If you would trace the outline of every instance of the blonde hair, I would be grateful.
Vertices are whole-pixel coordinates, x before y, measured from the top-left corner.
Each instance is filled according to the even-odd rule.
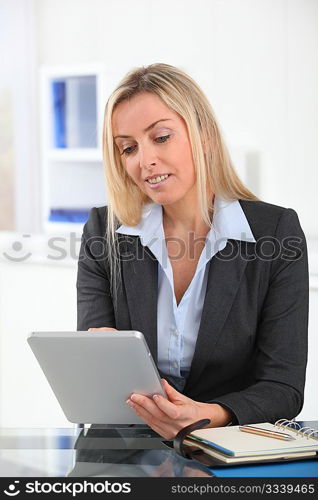
[[[151,200],[134,182],[127,174],[121,163],[119,152],[113,139],[112,124],[112,117],[115,107],[121,102],[143,92],[149,92],[156,95],[172,110],[179,114],[185,120],[191,146],[197,181],[196,183],[199,203],[199,208],[202,218],[207,225],[211,225],[211,213],[213,213],[212,199],[209,199],[207,193],[212,193],[226,200],[258,200],[256,196],[244,186],[234,169],[226,146],[223,141],[222,136],[210,103],[200,87],[192,78],[179,69],[171,65],[159,63],[136,68],[127,73],[110,96],[105,107],[103,135],[103,154],[108,196],[107,239],[108,245],[108,258],[110,266],[111,288],[117,290],[117,281],[120,271],[115,235],[116,226],[120,223],[131,226],[137,225],[140,221],[144,204]]]

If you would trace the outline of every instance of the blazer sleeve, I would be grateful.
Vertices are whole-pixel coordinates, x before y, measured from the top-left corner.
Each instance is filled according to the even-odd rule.
[[[272,258],[269,284],[258,325],[256,352],[253,377],[253,384],[239,392],[228,393],[217,398],[209,403],[218,403],[232,411],[239,424],[263,422],[274,422],[281,418],[291,419],[297,416],[303,405],[303,400],[307,359],[309,287],[307,249],[305,237],[300,225],[296,212],[291,209],[285,209],[278,222],[274,240],[280,250],[278,258]],[[285,251],[286,246],[289,250]]]
[[[78,262],[77,280],[76,284],[77,290],[77,331],[84,331],[94,327],[98,328],[103,326],[116,328],[113,304],[110,291],[109,272],[106,257],[106,240],[105,236],[106,220],[106,211],[102,209],[92,208],[89,214],[88,220],[84,227]]]

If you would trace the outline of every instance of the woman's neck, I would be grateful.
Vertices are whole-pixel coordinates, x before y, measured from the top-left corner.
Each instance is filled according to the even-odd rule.
[[[192,232],[195,234],[207,234],[211,227],[207,225],[202,218],[200,210],[195,196],[192,200],[181,200],[173,204],[163,206],[163,224],[165,231],[169,231],[169,233],[180,234],[185,234]]]

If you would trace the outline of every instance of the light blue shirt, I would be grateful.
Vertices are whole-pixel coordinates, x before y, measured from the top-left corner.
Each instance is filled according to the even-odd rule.
[[[162,205],[155,203],[150,203],[144,206],[141,221],[137,226],[121,226],[115,231],[122,234],[139,236],[142,245],[149,248],[158,261],[158,305],[157,309],[158,361],[158,367],[175,385],[181,392],[183,388],[191,365],[198,333],[206,290],[210,261],[215,254],[225,248],[228,239],[256,242],[244,213],[238,201],[225,201],[215,196],[214,205],[214,210],[212,226],[206,237],[205,245],[200,256],[195,273],[190,284],[178,305],[174,294],[173,273],[167,250],[162,220]]]

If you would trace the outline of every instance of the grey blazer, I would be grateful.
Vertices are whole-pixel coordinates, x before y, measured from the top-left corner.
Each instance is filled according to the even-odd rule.
[[[258,201],[239,201],[254,235],[256,244],[229,239],[225,248],[211,259],[204,305],[192,365],[183,393],[192,399],[203,402],[218,403],[231,410],[239,424],[263,422],[273,422],[280,418],[294,418],[302,409],[307,357],[308,299],[309,292],[307,252],[305,237],[294,210]],[[77,288],[77,301],[78,307],[77,330],[86,330],[91,327],[109,326],[121,330],[137,330],[143,333],[153,356],[157,361],[157,278],[158,262],[150,250],[142,246],[139,237],[119,234],[122,282],[118,292],[118,302],[114,305],[109,280],[109,266],[106,256],[106,242],[105,238],[107,207],[92,209],[84,227],[78,265]],[[168,381],[170,376],[161,373]]]

